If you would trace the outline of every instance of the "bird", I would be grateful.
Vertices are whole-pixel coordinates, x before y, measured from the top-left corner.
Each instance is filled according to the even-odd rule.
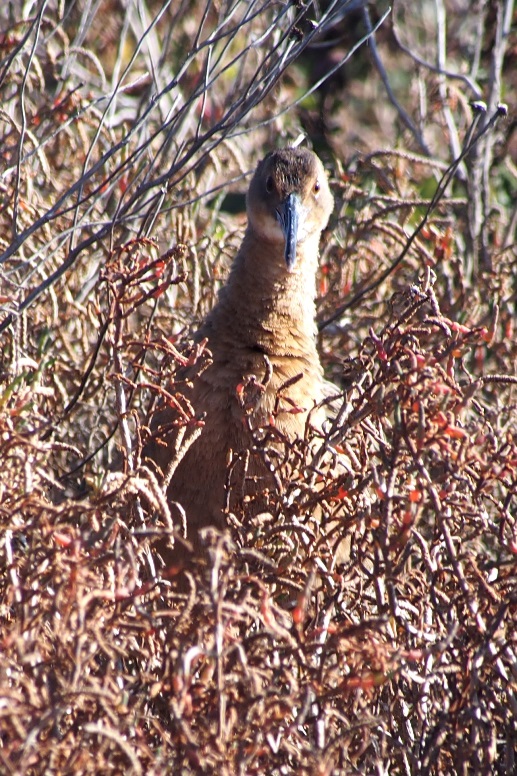
[[[172,390],[174,401],[160,405],[151,422],[151,438],[143,449],[142,459],[163,477],[178,450],[178,401],[191,406],[198,423],[198,434],[177,464],[167,485],[166,497],[171,507],[180,504],[186,518],[187,539],[196,547],[200,529],[211,525],[221,529],[226,525],[225,509],[245,494],[256,494],[275,486],[270,468],[261,455],[251,453],[259,429],[268,429],[274,441],[303,439],[309,426],[321,428],[326,413],[321,404],[327,392],[316,342],[316,279],[321,235],[328,223],[334,204],[324,165],[315,153],[303,147],[286,147],[269,152],[255,169],[246,198],[247,226],[243,239],[216,303],[193,337],[208,357],[202,369],[189,365],[179,368]],[[228,468],[233,459],[231,494],[227,492]]]

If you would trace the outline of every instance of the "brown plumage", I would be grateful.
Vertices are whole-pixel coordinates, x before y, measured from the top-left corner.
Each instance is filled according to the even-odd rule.
[[[190,383],[188,369],[179,374],[181,390],[192,405],[197,417],[205,418],[202,432],[176,468],[167,491],[168,502],[180,502],[186,513],[189,539],[195,542],[198,529],[208,525],[224,526],[225,484],[230,458],[252,447],[252,430],[272,425],[290,440],[304,436],[307,424],[320,425],[324,417],[321,408],[313,409],[324,397],[323,373],[316,347],[315,284],[320,236],[328,221],[334,203],[323,166],[315,154],[305,149],[286,148],[269,154],[258,166],[250,185],[247,201],[248,226],[226,284],[222,289],[217,303],[196,334],[196,342],[206,341],[212,358],[209,366]],[[170,428],[178,414],[173,408],[165,408],[155,414],[153,439],[144,451],[144,456],[152,459],[164,473],[173,455],[176,432]],[[237,483],[232,504],[245,493],[259,492],[272,484],[271,476],[258,454],[233,471],[233,481]]]

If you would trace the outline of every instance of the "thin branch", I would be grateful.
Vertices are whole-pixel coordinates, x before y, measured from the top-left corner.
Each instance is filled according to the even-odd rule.
[[[400,264],[408,253],[413,243],[424,227],[430,215],[441,201],[450,182],[454,176],[458,166],[471,152],[484,135],[492,129],[498,119],[507,114],[503,108],[498,108],[488,123],[476,134],[470,139],[471,133],[477,124],[479,116],[475,115],[470,130],[467,134],[467,142],[458,158],[453,161],[442,175],[432,199],[419,223],[409,237],[402,251],[386,270],[381,273],[375,280],[367,285],[341,306],[328,318],[320,323],[318,327],[320,331],[341,317],[346,310],[352,308],[365,296],[377,288]]]

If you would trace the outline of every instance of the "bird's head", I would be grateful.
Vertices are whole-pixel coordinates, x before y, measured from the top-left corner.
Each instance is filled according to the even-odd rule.
[[[288,271],[293,270],[296,264],[297,248],[309,239],[319,239],[320,233],[326,226],[333,207],[333,199],[322,163],[314,153],[305,148],[286,148],[269,153],[258,166],[250,185],[247,201],[247,209],[250,226],[259,238],[282,246]]]

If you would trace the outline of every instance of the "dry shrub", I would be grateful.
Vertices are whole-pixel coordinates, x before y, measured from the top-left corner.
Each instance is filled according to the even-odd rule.
[[[372,52],[407,88],[407,100],[391,102],[362,51],[352,57],[348,81],[303,99],[300,109],[281,115],[285,102],[302,97],[314,77],[314,43],[341,33],[349,52],[355,43],[339,5],[285,7],[240,2],[135,6],[73,4],[63,18],[61,6],[34,3],[28,19],[11,3],[1,40],[2,332],[0,418],[0,636],[0,771],[7,773],[220,773],[224,774],[511,773],[516,768],[517,444],[515,389],[515,168],[511,122],[495,123],[498,73],[512,95],[511,44],[504,49],[507,2],[476,10],[483,41],[451,15],[450,66],[460,68],[469,44],[492,72],[488,116],[473,120],[466,98],[476,96],[476,74],[457,80],[425,68],[416,73],[401,64],[400,37],[414,54],[428,20],[395,16],[391,32],[382,26]],[[228,517],[228,532],[205,531],[206,552],[180,586],[176,569],[160,565],[162,537],[181,534],[181,521],[169,508],[154,474],[138,460],[153,397],[174,389],[174,370],[185,358],[204,358],[188,344],[188,329],[212,304],[245,224],[217,188],[229,177],[239,178],[272,144],[296,138],[300,126],[313,127],[319,152],[328,160],[337,207],[322,244],[319,307],[322,355],[328,376],[343,390],[337,416],[323,439],[287,445],[282,457],[272,450],[267,430],[257,437],[257,448],[276,463],[279,487],[258,519],[244,504]],[[471,152],[456,167],[435,208],[426,211],[449,161],[443,131],[451,144],[482,132]],[[349,127],[337,127],[345,95],[357,95],[361,83],[385,102],[365,107],[365,126],[356,118],[357,100],[350,107]],[[380,124],[398,115],[402,129],[388,153]],[[341,158],[349,136],[368,138],[370,151]],[[183,407],[186,436],[197,424],[188,407]],[[320,55],[329,67],[337,60],[334,43]],[[345,536],[346,552],[337,560],[335,550]]]

